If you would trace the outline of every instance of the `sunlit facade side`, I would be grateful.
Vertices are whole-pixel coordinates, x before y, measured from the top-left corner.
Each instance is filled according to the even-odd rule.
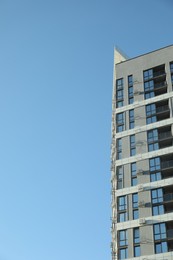
[[[112,260],[132,259],[137,260],[153,260],[158,259],[169,260],[173,259],[173,45],[130,59],[116,49],[114,55],[114,73],[113,94],[112,109],[113,107],[112,120],[111,168],[112,200],[112,241],[111,245],[112,255]]]

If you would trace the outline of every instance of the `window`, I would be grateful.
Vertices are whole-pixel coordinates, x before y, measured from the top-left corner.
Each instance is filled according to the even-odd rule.
[[[134,127],[134,109],[130,110],[129,111],[129,129],[133,129]]]
[[[148,124],[153,123],[157,121],[156,114],[156,105],[154,104],[148,104],[150,105],[146,105],[146,118],[147,116],[146,123]]]
[[[118,237],[119,255],[119,259],[121,259],[122,260],[127,258],[128,256],[128,250],[127,246],[128,246],[127,230],[121,230],[120,232],[119,230]]]
[[[155,246],[155,253],[158,254],[156,253],[161,253],[168,252],[168,248],[166,240],[165,242],[156,243]]]
[[[134,257],[137,257],[141,255],[140,249],[140,245],[136,246],[134,246]]]
[[[120,113],[116,115],[116,122],[117,128],[117,132],[121,132],[124,131],[124,113]]]
[[[173,71],[173,62],[171,62],[170,65],[170,70],[172,74]]]
[[[158,223],[160,224],[155,224],[154,227],[154,239],[155,241],[160,240],[162,240],[166,239],[166,224],[164,223]]]
[[[123,78],[119,79],[117,79],[116,84],[116,89],[118,89],[118,90],[123,88]]]
[[[134,95],[133,91],[134,93],[133,88],[133,76],[131,75],[129,76],[128,77],[128,92],[129,104],[132,104],[134,101]]]
[[[152,91],[154,88],[154,82],[155,81],[151,80],[144,83],[144,88],[145,92]]]
[[[134,156],[136,153],[135,139],[135,135],[131,135],[130,138],[130,156]]]
[[[119,246],[127,246],[128,244],[127,234],[127,230],[122,230],[120,231],[119,232]]]
[[[150,172],[150,176],[151,182],[161,180],[161,173],[160,171],[161,167],[160,158],[158,157],[154,158],[153,158],[149,160]]]
[[[155,67],[151,69],[146,70],[143,74],[144,80],[144,89],[145,99],[152,98],[152,97],[164,94],[167,92],[166,76],[165,71],[165,64],[162,64],[162,65]]]
[[[157,129],[153,129],[153,130],[148,131],[147,136],[148,134],[148,149],[149,153],[151,151],[157,150],[159,149],[158,136],[158,131]]]
[[[122,189],[123,187],[123,166],[117,166],[117,187],[118,189]]]
[[[173,83],[173,62],[171,62],[170,65],[171,77],[172,85]]]
[[[127,208],[127,204],[126,199],[127,201],[126,196],[121,196],[119,197],[118,198],[118,210],[126,210]]]
[[[138,203],[138,195],[139,194],[136,193],[132,194],[132,199],[133,213],[133,219],[138,219],[139,218]]]
[[[118,107],[122,107],[123,106],[124,98],[123,82],[123,81],[122,77],[120,80],[119,78],[116,82],[116,105],[117,109]]]
[[[158,223],[160,224],[156,224],[152,227],[154,227],[154,232],[155,248],[155,253],[161,253],[168,252],[168,248],[167,241],[165,241],[167,237],[166,232],[166,224],[164,223]]]
[[[123,248],[119,249],[119,259],[122,260],[126,259],[128,257],[128,253],[127,248]]]
[[[123,94],[123,90],[117,90],[117,92],[116,99],[117,99],[116,103],[116,107],[118,108],[123,106],[123,98],[124,100]]]
[[[127,207],[127,197],[125,196],[120,196],[122,197],[118,197],[118,222],[122,222],[127,221],[127,211],[126,213]]]
[[[132,163],[131,166],[131,186],[136,186],[137,184],[137,176],[136,167],[136,163]]]
[[[129,88],[131,86],[133,86],[133,76],[131,75],[129,76],[128,77],[128,84]]]
[[[158,215],[164,214],[164,206],[162,205],[163,201],[163,192],[162,188],[157,188],[159,189],[155,189],[151,191],[152,200],[152,204],[153,206],[152,205],[153,216]]]
[[[153,70],[151,69],[144,71],[144,75],[143,75],[144,77],[144,81],[148,80],[152,78],[153,78]]]
[[[136,244],[140,243],[139,229],[140,228],[134,228],[134,244]]]
[[[144,82],[144,87],[145,95],[145,99],[151,98],[155,96],[154,87],[154,81],[153,80],[149,80],[151,81]]]
[[[122,139],[117,139],[117,160],[120,159],[122,159]]]
[[[141,255],[140,248],[140,239],[139,228],[134,228],[133,233],[133,238],[134,242],[133,240],[134,246],[134,257],[137,257]]]

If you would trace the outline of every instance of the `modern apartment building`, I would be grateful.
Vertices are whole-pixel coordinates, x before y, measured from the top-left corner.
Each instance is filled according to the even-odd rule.
[[[112,260],[126,259],[143,260],[169,260],[173,259],[173,45],[166,47],[128,60],[120,51],[115,49],[113,99],[111,160],[112,205]]]

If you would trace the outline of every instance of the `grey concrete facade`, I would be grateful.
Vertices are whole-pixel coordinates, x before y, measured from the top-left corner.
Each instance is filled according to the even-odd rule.
[[[111,156],[112,210],[112,241],[111,245],[112,251],[112,260],[126,259],[147,260],[153,260],[158,259],[169,260],[173,259],[173,144],[173,45],[142,55],[132,59],[128,59],[119,51],[115,49],[114,58],[114,73],[113,86],[112,115],[112,133]]]

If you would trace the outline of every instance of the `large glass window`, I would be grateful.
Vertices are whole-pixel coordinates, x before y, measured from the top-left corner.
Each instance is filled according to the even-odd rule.
[[[131,166],[131,186],[136,186],[137,184],[137,174],[136,167],[136,163],[132,163]]]
[[[133,82],[133,76],[131,75],[129,76],[128,77],[128,92],[129,104],[132,104],[134,101],[134,97]]]
[[[116,122],[117,128],[117,132],[121,132],[124,131],[124,113],[120,113],[116,115]]]
[[[163,240],[166,239],[166,224],[164,223],[157,223],[159,224],[154,224],[154,239],[155,241],[159,240]]]
[[[161,253],[168,252],[168,248],[166,240],[165,242],[156,243],[155,246],[155,252],[156,254]]]
[[[117,150],[116,148],[117,152],[117,160],[120,159],[122,159],[122,139],[120,138],[121,139],[117,139]]]
[[[117,201],[118,199],[118,222],[122,222],[127,221],[127,210],[126,212],[127,208],[127,197],[125,196],[120,196],[122,197],[118,197]]]
[[[127,258],[128,256],[128,250],[127,246],[128,246],[127,230],[122,230],[118,232],[118,238],[119,254],[119,259],[121,259],[122,260]]]
[[[134,228],[134,244],[136,244],[140,243],[140,239],[139,228]]]
[[[166,77],[165,70],[165,64],[158,66],[148,70],[144,71],[143,75],[144,77],[144,89],[145,99],[151,98],[155,96],[161,95],[166,93],[167,91]]]
[[[162,188],[157,188],[159,189],[155,189],[151,191],[152,201],[152,205],[153,205],[152,207],[153,215],[159,215],[164,214],[164,207],[162,203],[163,203],[163,192]]]
[[[127,230],[123,230],[119,231],[119,246],[127,246],[128,245]]]
[[[148,80],[152,78],[153,78],[153,70],[151,69],[144,71],[144,81]]]
[[[172,74],[173,71],[173,62],[171,62],[170,65],[170,70]]]
[[[122,189],[123,187],[123,166],[118,166],[117,169],[117,187],[118,189]]]
[[[123,78],[119,79],[116,81],[116,105],[117,109],[118,107],[122,107],[124,102],[124,97],[123,82]]]
[[[137,257],[141,255],[140,248],[140,239],[139,228],[134,228],[133,233],[133,238],[134,242],[133,240],[134,246],[134,257]]]
[[[122,197],[118,197],[118,210],[126,210],[127,208],[127,200],[126,196],[120,196]]]
[[[129,129],[133,129],[134,127],[134,109],[130,110],[129,111]]]
[[[154,104],[148,104],[150,105],[146,105],[146,117],[147,117],[146,119],[146,123],[149,124],[153,123],[157,121],[156,114],[156,105]]]
[[[153,130],[148,131],[147,136],[148,134],[148,149],[149,153],[151,151],[157,150],[159,149],[158,136],[158,131],[157,129],[153,129]]]
[[[160,173],[161,168],[161,164],[160,159],[159,157],[154,157],[156,158],[153,158],[149,160],[150,172],[150,176],[151,182],[161,180],[161,171]]]
[[[139,257],[141,254],[140,245],[136,246],[134,246],[134,257]]]
[[[168,252],[168,247],[166,239],[167,239],[166,228],[166,224],[164,223],[158,223],[160,224],[156,224],[153,226],[154,232],[155,247],[155,251],[156,255],[157,253],[161,253]]]
[[[151,98],[155,96],[154,89],[154,82],[155,81],[151,80],[144,83],[145,98],[146,99]]]
[[[173,83],[173,62],[171,62],[170,65],[171,77],[172,85]]]
[[[123,78],[119,78],[121,79],[117,79],[116,84],[116,89],[118,89],[118,90],[123,88]]]
[[[131,135],[130,138],[130,156],[134,156],[136,153],[136,148],[135,135]]]
[[[123,248],[119,249],[119,259],[122,260],[127,259],[128,255],[128,249],[126,248]]]
[[[132,194],[132,199],[133,213],[133,219],[138,219],[139,218],[138,203],[138,195],[139,194],[136,193]]]
[[[116,95],[117,100],[116,104],[117,108],[122,107],[123,106],[123,102],[124,96],[123,90],[117,90],[117,97]]]

